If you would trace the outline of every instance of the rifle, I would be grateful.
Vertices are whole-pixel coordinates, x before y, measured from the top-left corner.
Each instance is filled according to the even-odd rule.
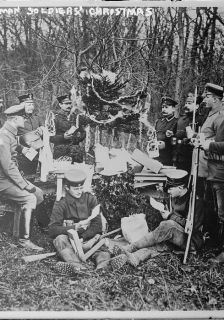
[[[186,262],[190,246],[191,238],[193,230],[194,218],[195,207],[196,197],[196,188],[198,172],[199,156],[200,150],[200,146],[198,145],[194,147],[195,152],[194,153],[193,151],[194,161],[192,161],[192,165],[194,165],[192,169],[191,182],[191,190],[189,204],[188,215],[186,220],[185,229],[185,233],[187,233],[188,234],[186,247],[185,250],[183,262],[185,264]]]

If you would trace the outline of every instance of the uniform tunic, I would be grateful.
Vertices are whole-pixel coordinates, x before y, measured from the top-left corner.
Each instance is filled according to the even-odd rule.
[[[44,126],[44,119],[39,115],[35,114],[29,115],[28,113],[25,117],[24,126],[24,128],[19,128],[18,131],[18,136],[21,136],[29,132],[34,131],[41,126]],[[31,161],[28,159],[22,154],[21,153],[18,157],[19,169],[24,172],[25,175],[34,174],[36,173],[38,164],[38,155]]]
[[[25,188],[28,183],[22,176],[18,168],[17,159],[17,141],[16,137],[17,133],[17,129],[11,126],[7,121],[0,130],[0,193],[7,198],[15,201],[21,204],[24,208],[28,208],[35,209],[36,205],[43,201],[43,194],[41,190],[36,187],[36,193],[29,193]]]
[[[55,148],[54,149],[54,158],[58,158],[62,156],[69,155],[70,153],[70,146],[73,145],[79,145],[79,141],[80,142],[85,139],[86,135],[86,133],[84,129],[83,129],[81,125],[74,133],[72,139],[67,139],[69,140],[64,139],[64,133],[71,128],[72,125],[75,125],[75,115],[72,115],[69,120],[68,117],[68,113],[62,110],[59,110],[55,115],[55,123],[56,135],[51,137],[50,136],[50,141],[54,144]]]
[[[205,139],[215,139],[215,136],[218,129],[222,121],[223,111],[223,107],[221,106],[211,111],[210,111],[202,127],[201,128],[201,133],[203,133],[205,137]],[[207,178],[208,174],[208,166],[207,159],[208,159],[204,151],[200,150],[199,156],[199,160],[198,175],[200,177]]]
[[[44,119],[39,115],[35,114],[29,115],[27,113],[26,117],[25,115],[24,128],[19,128],[18,131],[18,136],[22,135],[28,132],[36,130],[38,127],[43,126],[44,126]]]
[[[90,193],[86,192],[82,193],[81,198],[74,198],[67,192],[65,197],[59,201],[55,202],[50,220],[49,227],[49,233],[52,238],[56,238],[59,235],[63,234],[67,235],[67,230],[72,229],[71,225],[66,227],[63,225],[64,220],[71,220],[75,223],[77,223],[88,218],[91,214],[93,209],[97,206],[97,198]],[[91,220],[90,224],[86,230],[83,229],[78,231],[80,237],[85,241],[90,239],[98,233],[102,233],[102,227],[101,216],[99,215]]]
[[[157,135],[157,140],[160,141],[164,141],[165,143],[165,148],[161,150],[159,150],[159,157],[155,159],[161,162],[164,165],[170,166],[173,165],[173,147],[171,143],[171,137],[166,137],[166,132],[167,130],[174,131],[177,122],[177,118],[174,116],[171,117],[163,117],[157,120],[155,126],[156,131]]]

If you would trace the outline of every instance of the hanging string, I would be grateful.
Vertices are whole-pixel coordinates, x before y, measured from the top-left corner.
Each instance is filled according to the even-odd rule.
[[[95,133],[95,143],[94,141],[96,147],[96,144],[99,144],[100,142],[100,135],[99,126],[96,126]]]
[[[139,143],[141,146],[142,136],[143,124],[140,120],[139,122]]]
[[[90,126],[89,123],[85,129],[86,133],[85,148],[85,149],[86,154],[89,150],[90,146],[90,139],[91,135],[90,134]]]
[[[76,119],[76,128],[79,128],[79,118],[80,114],[77,114]]]
[[[53,112],[52,111],[48,111],[46,115],[45,123],[45,127],[46,127],[50,135],[50,136],[54,136],[56,134],[55,121],[55,116]]]

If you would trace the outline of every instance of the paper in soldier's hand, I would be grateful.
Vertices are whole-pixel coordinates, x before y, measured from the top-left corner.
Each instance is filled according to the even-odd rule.
[[[153,208],[160,211],[164,211],[165,209],[163,204],[157,201],[152,197],[150,197],[150,203]]]

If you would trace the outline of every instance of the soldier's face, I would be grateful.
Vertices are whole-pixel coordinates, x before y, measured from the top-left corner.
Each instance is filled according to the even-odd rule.
[[[203,102],[205,103],[205,107],[208,108],[212,108],[214,104],[215,101],[214,98],[213,94],[209,92],[205,92],[203,95],[203,99],[204,97]]]
[[[170,193],[171,198],[173,198],[177,197],[181,195],[181,192],[183,188],[182,186],[179,186],[175,187],[170,187],[167,191],[169,195]]]
[[[197,110],[197,106],[195,105],[193,100],[191,99],[187,99],[185,103],[185,107],[184,105],[185,112],[189,112],[190,113],[194,111],[196,108]]]
[[[72,107],[72,103],[70,102],[64,102],[60,104],[60,108],[64,111],[66,112],[70,112],[70,111]]]
[[[34,103],[32,102],[26,102],[25,105],[25,113],[30,114],[32,114],[34,110]]]
[[[83,186],[78,187],[72,186],[70,186],[68,190],[72,197],[77,198],[77,199],[80,198],[83,192]]]
[[[24,121],[25,121],[24,117],[20,116],[17,116],[16,119],[17,127],[19,128],[23,128],[24,126]]]
[[[166,117],[166,116],[170,116],[174,114],[175,110],[175,107],[171,106],[173,105],[168,105],[165,103],[163,103],[162,106],[162,115]]]

